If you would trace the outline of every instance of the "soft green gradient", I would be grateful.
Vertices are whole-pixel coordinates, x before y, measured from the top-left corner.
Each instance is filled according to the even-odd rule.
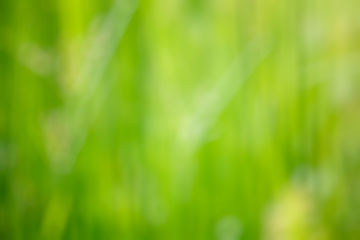
[[[344,0],[287,1],[281,0],[72,0],[0,0],[0,239],[212,239],[227,240],[238,239],[293,240],[360,239],[360,0]]]

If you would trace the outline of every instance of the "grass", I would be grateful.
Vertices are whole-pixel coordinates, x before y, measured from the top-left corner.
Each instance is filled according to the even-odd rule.
[[[0,239],[340,239],[358,239],[360,231],[357,225],[360,215],[358,211],[358,147],[360,132],[358,108],[359,90],[357,8],[360,4],[355,1],[248,1],[222,0],[164,1],[160,0],[120,1],[17,1],[0,1]]]

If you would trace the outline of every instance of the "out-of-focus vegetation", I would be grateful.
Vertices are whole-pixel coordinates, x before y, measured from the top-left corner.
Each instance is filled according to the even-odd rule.
[[[316,0],[312,1],[256,0],[61,0],[55,1],[33,0],[0,0],[0,239],[268,239],[272,240],[285,239],[360,239],[360,54],[360,0]]]

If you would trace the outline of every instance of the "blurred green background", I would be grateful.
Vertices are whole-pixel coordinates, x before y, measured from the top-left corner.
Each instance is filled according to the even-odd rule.
[[[356,0],[112,0],[12,0],[0,0],[0,239],[217,239],[221,240],[244,239],[294,240],[360,239],[360,1]]]

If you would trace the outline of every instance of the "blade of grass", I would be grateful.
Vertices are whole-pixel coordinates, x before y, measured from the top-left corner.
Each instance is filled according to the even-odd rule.
[[[184,199],[188,196],[196,170],[196,165],[193,158],[194,153],[200,148],[206,139],[208,132],[214,125],[234,97],[239,91],[245,82],[256,70],[261,63],[271,51],[272,45],[270,40],[262,36],[256,36],[247,44],[243,50],[232,62],[220,78],[216,82],[212,89],[207,92],[197,106],[194,112],[189,113],[185,118],[181,126],[179,126],[179,132],[174,144],[172,161],[173,181],[174,184],[173,189],[177,198]]]
[[[109,80],[104,79],[104,75],[129,24],[137,8],[137,1],[115,1],[109,12],[104,19],[100,29],[92,36],[86,36],[90,43],[83,60],[84,61],[74,82],[74,92],[67,97],[64,108],[60,110],[60,124],[64,125],[58,128],[65,131],[65,135],[62,135],[64,144],[56,146],[49,150],[50,156],[54,165],[54,170],[58,172],[69,173],[72,169],[78,155],[82,148],[87,137],[88,132],[106,98],[107,94],[115,82],[116,77]],[[95,95],[100,96],[100,101]],[[97,106],[95,110],[93,106]]]

